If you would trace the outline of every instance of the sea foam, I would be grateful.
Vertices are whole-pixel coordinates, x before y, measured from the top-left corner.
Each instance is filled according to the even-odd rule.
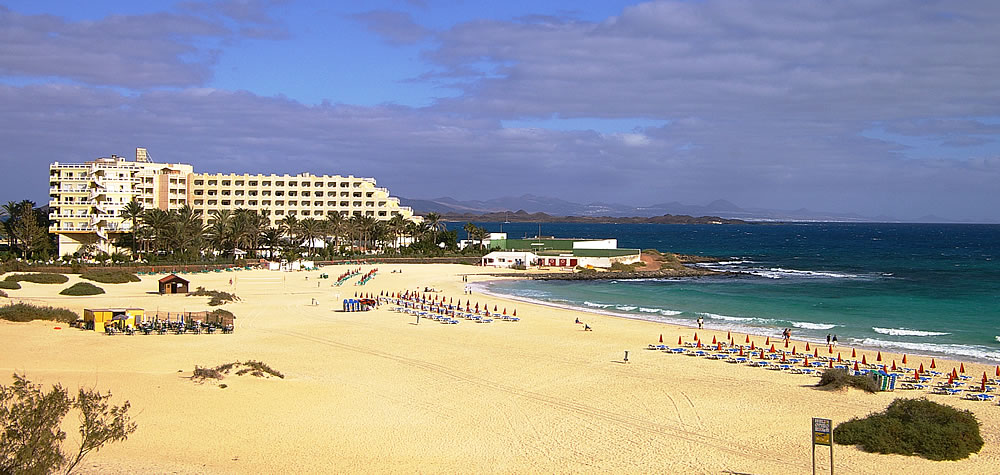
[[[888,328],[872,327],[873,331],[882,334],[897,336],[937,336],[948,335],[952,333],[944,332],[926,331],[901,328]]]
[[[827,330],[839,326],[835,324],[818,323],[804,322],[800,322],[792,321],[791,323],[794,327],[798,328],[818,330]]]
[[[986,360],[995,362],[1000,360],[1000,352],[986,346],[974,345],[948,344],[918,343],[891,341],[878,339],[866,338],[861,340],[851,339],[854,341],[858,341],[861,346],[896,349],[903,349],[914,352],[933,353],[951,356],[963,356],[977,359],[981,361]]]

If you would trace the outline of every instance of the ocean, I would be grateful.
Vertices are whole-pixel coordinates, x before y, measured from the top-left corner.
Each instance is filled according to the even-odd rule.
[[[794,338],[825,343],[827,334],[836,335],[842,345],[995,363],[1000,362],[1000,225],[837,223],[795,224],[703,225],[620,224],[542,224],[541,234],[577,238],[618,238],[619,246],[718,257],[723,260],[707,267],[740,273],[736,276],[678,279],[591,281],[501,281],[485,284],[483,291],[554,305],[627,317],[693,326],[700,315],[708,328],[775,336],[790,327]],[[537,235],[538,224],[508,223],[501,225],[511,238]],[[501,223],[476,223],[496,233]]]

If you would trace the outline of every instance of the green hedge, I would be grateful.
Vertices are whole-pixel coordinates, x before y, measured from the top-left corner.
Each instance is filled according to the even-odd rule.
[[[65,275],[48,273],[33,273],[29,274],[17,274],[8,276],[5,280],[9,282],[29,282],[43,284],[60,284],[68,282],[69,279]]]
[[[78,296],[83,296],[103,294],[106,292],[103,289],[87,282],[80,282],[65,289],[60,292],[61,295]]]
[[[979,422],[969,410],[960,411],[952,407],[921,399],[895,399],[884,412],[872,414],[862,419],[853,419],[839,425],[834,429],[833,438],[835,443],[843,445],[858,445],[863,451],[886,454],[919,455],[931,460],[960,460],[980,451],[984,443],[980,433]]]
[[[846,370],[836,368],[832,368],[824,371],[817,386],[826,389],[839,389],[845,387],[852,387],[863,390],[870,393],[874,393],[878,391],[878,386],[873,376],[867,375],[852,375]]]
[[[34,320],[49,320],[67,323],[71,323],[77,320],[79,316],[75,313],[67,309],[44,306],[37,306],[29,304],[19,303],[0,307],[0,319],[18,322],[26,322]]]
[[[133,282],[140,282],[141,280],[138,276],[130,272],[119,269],[89,269],[81,274],[81,278],[107,284],[117,284]]]
[[[12,281],[2,280],[4,281],[0,281],[0,289],[15,290],[22,288],[18,282]]]

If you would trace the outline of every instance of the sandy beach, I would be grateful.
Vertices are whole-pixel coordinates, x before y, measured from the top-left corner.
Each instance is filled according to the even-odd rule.
[[[826,417],[837,423],[884,409],[894,398],[924,395],[910,390],[869,394],[855,390],[832,392],[814,389],[815,377],[646,350],[662,334],[664,343],[672,346],[698,332],[703,342],[726,338],[726,331],[702,330],[542,306],[475,294],[472,301],[517,311],[519,322],[441,324],[391,311],[388,304],[369,312],[342,313],[340,300],[360,292],[374,293],[437,288],[445,298],[465,299],[463,273],[474,283],[490,279],[490,269],[464,265],[379,265],[378,276],[360,288],[355,277],[340,287],[318,277],[322,271],[334,277],[354,266],[331,266],[318,271],[288,273],[253,271],[189,275],[192,286],[235,292],[242,301],[223,306],[237,315],[234,334],[109,336],[46,322],[16,323],[0,321],[0,379],[9,383],[11,372],[25,373],[32,381],[112,390],[116,401],[130,400],[138,430],[125,442],[108,447],[84,460],[84,473],[355,473],[359,472],[488,473],[811,473],[810,417]],[[1000,465],[1000,407],[994,402],[964,401],[957,396],[928,395],[929,399],[975,412],[986,444],[980,453],[958,462],[934,462],[915,457],[867,454],[852,447],[835,446],[835,469],[841,473],[994,473]],[[208,310],[207,297],[155,295],[157,276],[143,276],[141,284],[99,284],[108,294],[88,297],[64,297],[57,293],[80,279],[72,274],[67,285],[22,284],[22,289],[7,291],[12,300],[74,309],[133,306],[156,312]],[[190,377],[195,366],[213,366],[237,360],[260,360],[285,374],[285,380],[227,376],[221,389],[216,382],[196,383]],[[995,367],[965,362],[966,373],[978,381],[984,371],[992,378]],[[929,365],[931,358],[908,355],[908,366]],[[938,371],[949,371],[961,363],[937,360]],[[883,361],[901,363],[902,355],[882,352]],[[585,332],[575,319],[584,320],[595,331]],[[75,444],[75,427],[67,427],[70,444]],[[857,352],[871,363],[876,352]],[[828,468],[824,451],[818,466]],[[806,343],[792,341],[802,352]],[[753,337],[759,347],[765,337]]]

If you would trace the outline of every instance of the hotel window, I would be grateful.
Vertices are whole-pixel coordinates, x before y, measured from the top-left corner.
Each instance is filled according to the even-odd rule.
[[[336,182],[328,182],[327,185],[329,187],[336,187]]]
[[[262,206],[269,206],[271,205],[271,201],[269,200],[264,200],[260,203],[262,203]]]
[[[234,194],[237,196],[244,196],[244,190],[235,190]]]
[[[203,200],[195,200],[194,203],[196,205],[203,205]]]
[[[229,180],[223,180],[222,182],[222,186],[229,186],[231,185],[231,181]]]
[[[350,193],[348,192],[341,192],[340,195],[342,197],[349,197],[350,195]]]
[[[374,212],[372,211],[366,211],[365,214],[365,216],[374,216]]]
[[[276,181],[275,184],[275,186],[284,186],[284,181]]]
[[[336,206],[336,202],[334,201],[328,201],[327,204],[328,207],[331,207]]]
[[[381,201],[377,203],[379,207],[385,207],[387,202]]]
[[[384,211],[379,211],[378,213],[378,217],[379,216],[383,217],[386,216],[386,212]]]
[[[258,196],[258,192],[256,190],[252,190],[248,192],[249,197],[250,196]]]
[[[256,206],[257,205],[257,201],[255,200],[250,200],[248,203],[248,205],[252,206]]]
[[[315,201],[314,204],[316,206],[322,206],[323,204],[323,202],[321,201]]]
[[[208,200],[207,204],[210,205],[215,205],[217,204],[217,200]]]
[[[362,196],[362,193],[358,192],[355,192],[353,195],[354,197],[359,198]]]
[[[281,190],[278,190],[274,192],[275,196],[284,196],[285,192]]]
[[[295,201],[289,201],[289,206],[296,206],[298,205],[297,203],[299,202]]]
[[[262,192],[262,196],[271,196],[271,191],[266,190]]]
[[[309,210],[306,210],[302,211],[302,213],[303,216],[308,216],[310,215],[310,211]]]
[[[204,191],[202,190],[194,190],[194,195],[198,196],[202,196],[204,193]]]
[[[275,205],[278,206],[284,206],[284,201],[282,200],[277,200],[276,202],[275,200]]]
[[[303,191],[302,194],[302,196],[306,197],[310,196],[310,192],[308,191]]]
[[[275,215],[282,215],[284,214],[284,210],[282,210],[278,209],[280,210],[275,210]]]
[[[340,186],[343,187],[349,187],[349,183],[347,182],[341,182]]]
[[[298,192],[296,191],[289,191],[288,194],[288,196],[297,196],[298,194]]]
[[[317,191],[319,192],[315,192],[315,196],[317,197],[321,197],[323,196],[323,192],[321,191]]]
[[[258,186],[258,182],[256,181],[250,181],[249,184],[249,186]]]
[[[349,206],[349,203],[346,201],[341,201],[340,204],[340,206],[344,207]]]
[[[217,180],[209,180],[208,183],[208,185],[213,186],[218,184]]]
[[[269,181],[263,181],[262,184],[262,186],[271,186],[271,182]]]
[[[204,184],[204,180],[195,180],[194,183],[194,185],[202,185]]]
[[[242,206],[244,205],[244,201],[242,200],[236,200],[235,202],[235,206]]]
[[[244,186],[244,181],[240,180],[241,181],[236,181],[235,184],[237,186]]]
[[[231,191],[229,190],[222,190],[221,194],[224,196],[229,196],[231,195]]]
[[[362,202],[360,201],[354,201],[352,205],[353,206],[358,207],[362,206]]]
[[[219,193],[215,190],[208,190],[207,194],[210,196],[215,196]]]
[[[298,183],[295,181],[290,181],[289,184],[289,186],[298,186]]]
[[[374,193],[372,192],[367,192],[365,196],[369,198],[373,197]]]
[[[361,186],[361,182],[354,182],[353,185],[355,188],[359,188]]]
[[[228,206],[230,205],[230,201],[228,200],[222,200],[221,205],[224,206]]]
[[[307,181],[303,181],[301,185],[303,187],[310,187],[311,185],[311,183]]]

